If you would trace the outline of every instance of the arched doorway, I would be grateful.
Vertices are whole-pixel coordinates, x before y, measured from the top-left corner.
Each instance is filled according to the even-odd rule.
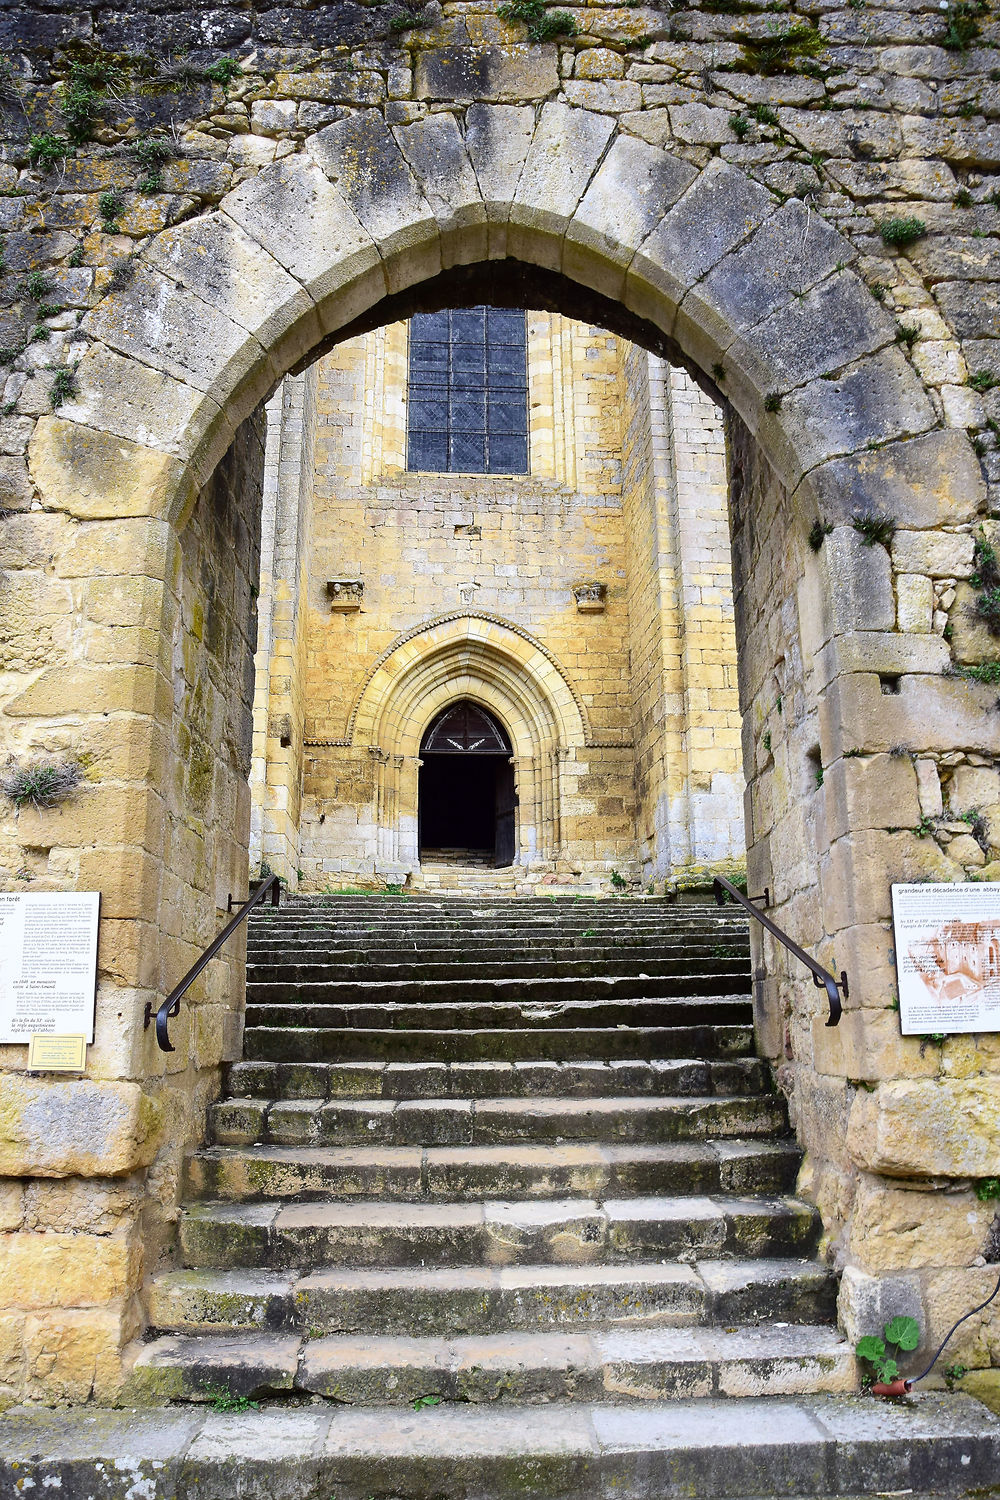
[[[447,858],[462,863],[479,863],[505,867],[513,862],[515,850],[515,809],[517,805],[511,744],[505,730],[488,711],[469,700],[458,701],[436,716],[421,741],[418,792],[419,844],[420,858]]]

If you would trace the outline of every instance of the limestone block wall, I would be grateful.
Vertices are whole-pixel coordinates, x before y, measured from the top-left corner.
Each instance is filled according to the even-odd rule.
[[[158,1052],[143,1025],[143,1008],[173,988],[222,923],[229,894],[246,894],[251,712],[264,429],[259,412],[242,424],[227,455],[193,503],[185,527],[173,535],[163,521],[127,519],[103,523],[78,515],[11,517],[40,593],[51,598],[79,590],[83,624],[63,665],[48,655],[30,688],[5,702],[10,750],[32,742],[23,732],[44,696],[53,723],[42,748],[80,759],[86,775],[79,789],[56,810],[23,810],[13,818],[4,850],[4,889],[96,889],[102,893],[96,1028],[84,1078],[25,1075],[26,1047],[0,1045],[0,1401],[112,1399],[120,1384],[122,1351],[144,1326],[138,1288],[171,1244],[183,1156],[203,1136],[205,1107],[217,1092],[220,1062],[240,1052],[245,943],[237,938],[196,984],[171,1029],[176,1052]]]
[[[854,1339],[899,1311],[918,1317],[929,1353],[957,1318],[992,1291],[1000,1248],[995,1201],[977,1195],[976,1185],[995,1169],[1000,1082],[1000,1041],[994,1036],[901,1037],[889,890],[891,881],[960,880],[978,875],[993,848],[988,816],[966,844],[968,824],[942,811],[938,766],[946,762],[956,803],[979,796],[986,807],[994,787],[980,751],[983,689],[941,672],[948,642],[930,630],[904,636],[894,629],[909,586],[897,562],[949,550],[971,543],[972,524],[953,528],[953,492],[933,476],[901,516],[908,540],[867,546],[842,515],[821,540],[797,534],[794,568],[788,566],[790,498],[740,423],[731,419],[733,538],[744,756],[748,768],[748,877],[752,891],[768,889],[783,927],[823,934],[814,951],[836,973],[846,968],[851,988],[840,1027],[827,1028],[808,974],[769,935],[754,931],[755,1003],[759,1043],[774,1062],[807,1154],[800,1186],[820,1207],[830,1254],[843,1271],[840,1299],[841,1324]],[[965,1327],[949,1350],[949,1360],[975,1367],[996,1363],[1000,1349],[996,1321],[990,1315]],[[912,693],[922,709],[904,721],[897,701]],[[838,654],[851,664],[846,678],[830,675]]]

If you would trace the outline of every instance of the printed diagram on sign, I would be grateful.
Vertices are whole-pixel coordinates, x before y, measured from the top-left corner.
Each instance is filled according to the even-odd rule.
[[[913,941],[909,949],[909,957],[931,996],[941,1002],[975,1001],[985,987],[1000,983],[1000,921],[964,922],[958,920],[945,924],[933,938]]]

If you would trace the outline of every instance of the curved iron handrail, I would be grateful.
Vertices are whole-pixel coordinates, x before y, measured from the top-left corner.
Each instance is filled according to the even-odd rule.
[[[161,1050],[171,1053],[175,1050],[169,1039],[168,1024],[170,1019],[179,1013],[181,1000],[189,987],[216,955],[227,940],[269,892],[272,906],[278,908],[280,897],[280,878],[272,874],[246,902],[235,902],[229,897],[229,910],[239,906],[237,914],[221,931],[180,982],[165,999],[155,1014],[156,1041]],[[153,1019],[152,1005],[148,1001],[145,1008],[144,1028],[148,1029]]]
[[[842,1014],[841,991],[845,999],[849,997],[849,986],[846,972],[842,970],[839,980],[812,958],[770,919],[752,904],[752,899],[746,896],[726,878],[717,875],[713,882],[713,891],[717,904],[721,906],[725,904],[727,894],[734,901],[740,904],[795,956],[811,970],[815,987],[826,989],[830,1013],[826,1025],[831,1028],[839,1023]]]

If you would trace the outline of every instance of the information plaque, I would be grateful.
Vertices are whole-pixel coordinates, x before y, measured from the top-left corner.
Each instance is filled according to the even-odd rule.
[[[93,1043],[100,893],[52,893],[0,893],[0,1042],[29,1043],[33,1035],[78,1035]]]
[[[892,891],[896,959],[902,1034],[917,1035],[1000,1031],[1000,883],[954,883],[893,884]]]

